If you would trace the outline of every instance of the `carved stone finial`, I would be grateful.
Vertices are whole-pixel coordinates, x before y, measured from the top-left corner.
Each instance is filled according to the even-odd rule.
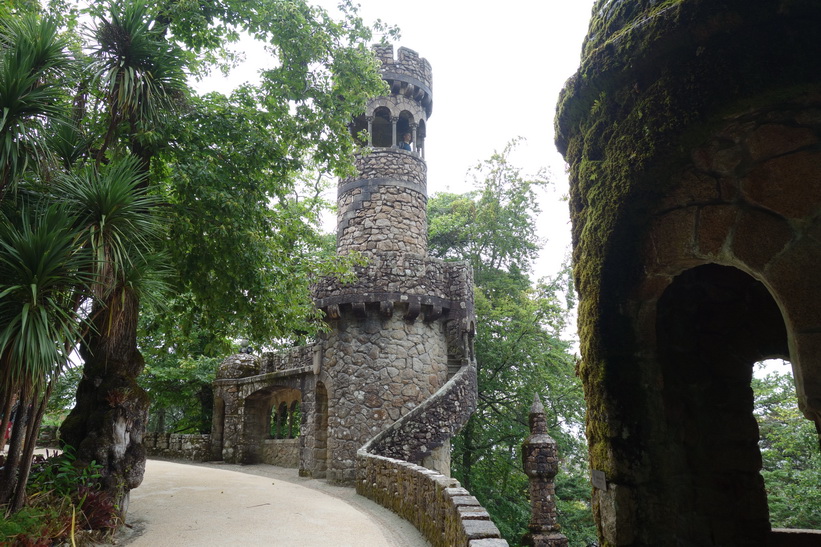
[[[529,420],[531,435],[547,434],[547,430],[544,406],[541,401],[538,394],[535,394],[533,404],[530,411]]]
[[[537,393],[534,398],[529,417],[531,434],[522,445],[522,461],[524,470],[530,481],[531,518],[528,526],[529,532],[521,539],[524,545],[539,547],[567,547],[568,539],[559,532],[553,480],[558,471],[558,457],[556,443],[547,433],[545,410]]]

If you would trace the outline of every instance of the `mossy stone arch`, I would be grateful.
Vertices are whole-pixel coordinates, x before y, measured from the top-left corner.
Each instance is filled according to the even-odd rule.
[[[766,494],[761,474],[758,427],[753,412],[753,393],[750,387],[754,363],[767,358],[788,355],[786,328],[778,306],[764,285],[737,268],[711,264],[690,269],[675,277],[658,301],[656,327],[663,419],[657,426],[661,430],[656,441],[649,445],[655,474],[659,479],[659,498],[668,498],[665,516],[676,530],[677,539],[701,545],[754,542],[766,536],[770,530]],[[718,530],[712,523],[717,521],[724,523]]]
[[[688,399],[685,392],[671,391],[671,385],[696,381],[667,364],[698,348],[698,341],[679,331],[667,310],[691,304],[688,298],[710,286],[729,298],[733,291],[719,282],[723,266],[734,268],[739,281],[750,279],[764,287],[782,316],[783,330],[770,323],[793,367],[799,408],[821,428],[821,286],[816,273],[821,266],[821,41],[817,39],[821,8],[818,2],[716,0],[636,1],[596,1],[580,69],[568,82],[556,110],[557,142],[570,167],[575,279],[580,295],[579,320],[582,360],[579,369],[588,406],[587,430],[592,467],[606,474],[606,489],[595,489],[592,503],[604,545],[676,545],[699,531],[698,545],[764,545],[769,539],[762,530],[760,505],[749,507],[750,522],[741,515],[693,509],[716,485],[700,471],[693,476],[689,460],[714,465],[683,444],[669,446],[668,408]],[[739,410],[738,432],[751,422]],[[693,416],[690,427],[698,429],[706,418]],[[724,331],[727,348],[739,332]],[[734,538],[724,532],[735,529],[752,531]],[[699,284],[692,278],[702,273],[713,281]]]

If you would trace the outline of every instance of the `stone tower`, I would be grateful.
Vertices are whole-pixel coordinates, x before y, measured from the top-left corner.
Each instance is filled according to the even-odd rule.
[[[318,459],[311,463],[322,474],[320,458],[325,458],[328,480],[350,483],[355,477],[356,452],[367,441],[432,396],[445,385],[447,379],[470,359],[469,335],[473,328],[471,272],[466,265],[447,263],[427,257],[426,186],[426,165],[423,156],[427,122],[432,110],[431,65],[408,48],[400,48],[396,60],[391,46],[375,47],[390,94],[373,99],[351,128],[358,134],[367,129],[368,141],[364,153],[356,158],[357,176],[339,181],[338,202],[337,248],[340,254],[359,253],[368,263],[358,270],[358,281],[344,286],[332,280],[315,286],[315,303],[326,312],[332,331],[321,339],[323,350],[318,392],[327,392],[327,445],[315,451]],[[450,468],[447,443],[434,454],[435,445],[426,447],[413,458],[445,473]],[[405,133],[412,135],[407,149],[400,148]]]
[[[352,485],[357,475],[357,452],[367,444],[369,453],[427,466],[446,474],[449,470],[449,439],[466,421],[476,404],[476,370],[472,352],[474,325],[472,269],[465,263],[444,262],[427,256],[425,135],[432,105],[430,64],[410,49],[400,48],[396,59],[391,46],[375,47],[390,94],[370,100],[364,114],[352,122],[352,131],[362,139],[363,154],[356,156],[356,176],[339,181],[337,243],[339,254],[359,253],[365,264],[356,269],[356,281],[344,284],[330,277],[313,285],[315,306],[324,311],[330,329],[311,345],[284,352],[232,356],[223,361],[214,384],[215,406],[211,445],[211,458],[244,463],[264,462],[297,466],[304,475]],[[298,438],[282,438],[283,422],[290,432],[296,415],[301,418]]]
[[[794,371],[797,406],[821,433],[821,263],[821,43],[818,39],[820,2],[701,0],[616,2],[596,0],[579,72],[569,80],[556,110],[557,144],[570,166],[575,278],[580,295],[579,322],[582,357],[579,372],[586,389],[588,438],[594,480],[593,507],[603,545],[787,545],[785,534],[771,530],[751,387],[753,363],[773,356],[790,360]],[[819,544],[819,534],[804,544]]]

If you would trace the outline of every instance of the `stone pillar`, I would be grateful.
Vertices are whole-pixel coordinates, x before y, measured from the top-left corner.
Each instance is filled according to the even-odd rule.
[[[532,513],[528,527],[530,531],[521,539],[524,545],[539,547],[568,547],[568,539],[559,532],[560,528],[556,521],[557,517],[553,479],[558,472],[558,457],[556,443],[547,433],[544,408],[537,394],[530,412],[529,421],[531,434],[522,445],[522,458],[524,470],[530,481],[529,487]]]
[[[368,147],[372,147],[373,146],[372,141],[372,129],[374,117],[372,116],[368,116],[367,119],[368,128],[367,126],[368,138]]]
[[[392,147],[397,147],[397,125],[399,118],[395,116],[393,116],[392,118],[391,116],[392,130]]]
[[[411,124],[412,137],[413,149],[417,154],[419,154],[419,150],[417,144],[417,125],[418,124],[415,123]]]

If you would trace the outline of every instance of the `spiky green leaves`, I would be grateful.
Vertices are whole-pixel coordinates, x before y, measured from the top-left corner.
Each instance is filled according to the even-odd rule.
[[[65,41],[59,36],[57,26],[52,20],[28,16],[0,19],[0,202],[8,187],[14,186],[31,161],[42,159],[47,153],[47,149],[43,144],[46,122],[58,120],[63,112],[63,102],[64,91],[62,79],[71,62],[65,48]]]
[[[84,324],[77,314],[77,304],[87,292],[91,279],[90,271],[93,262],[91,253],[78,244],[81,234],[63,205],[52,205],[38,211],[36,207],[26,207],[15,220],[0,216],[0,368],[4,391],[27,380],[33,383],[41,382],[50,377],[67,358],[67,353],[79,336]]]

